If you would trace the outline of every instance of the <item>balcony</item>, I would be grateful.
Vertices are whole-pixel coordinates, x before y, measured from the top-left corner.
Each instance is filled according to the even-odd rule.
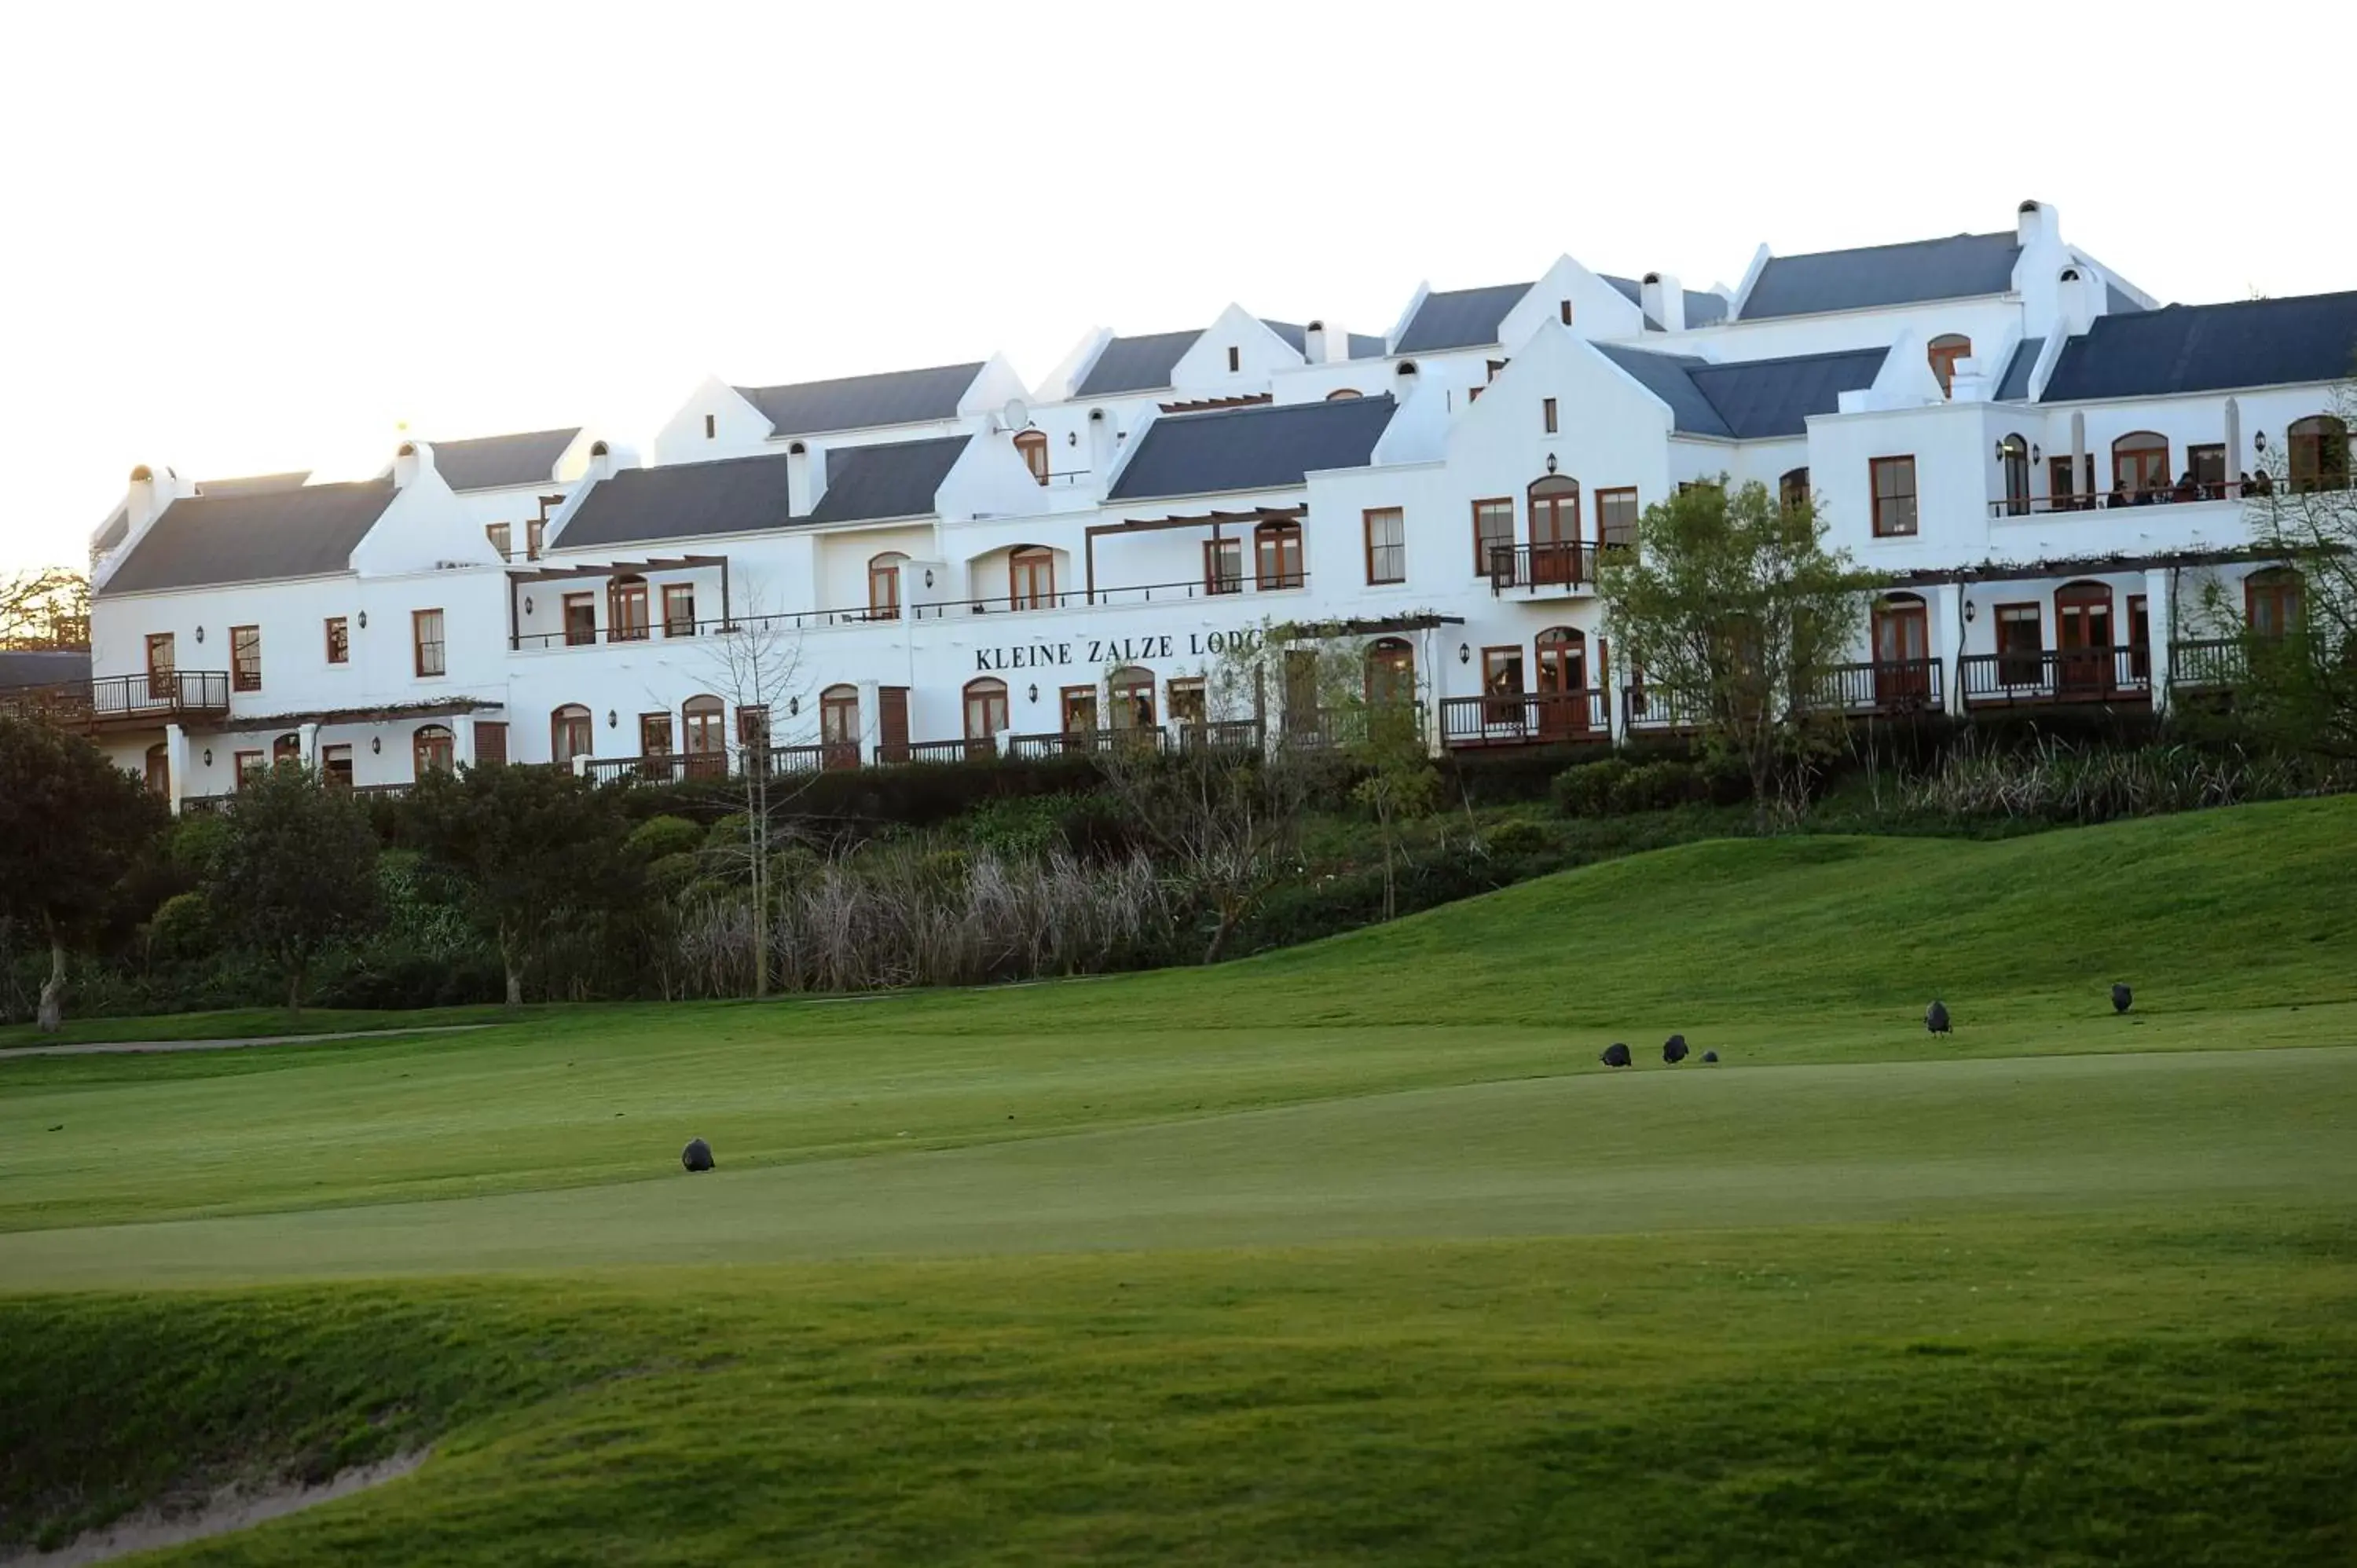
[[[2246,674],[2248,660],[2244,643],[2240,639],[2208,639],[2174,642],[2171,647],[2170,684],[2173,689],[2224,692],[2240,683]]]
[[[880,744],[874,748],[873,760],[876,766],[889,766],[997,760],[998,754],[994,737],[974,737],[935,741]]]
[[[1841,665],[1826,671],[1812,698],[1812,706],[1818,711],[1858,716],[1889,715],[1943,711],[1942,661],[1932,659],[1873,661]]]
[[[1493,546],[1490,553],[1490,573],[1494,595],[1501,595],[1510,589],[1522,589],[1534,596],[1544,594],[1576,594],[1594,589],[1599,547],[1584,542],[1561,542]]]
[[[1603,689],[1585,689],[1560,693],[1444,698],[1440,703],[1442,745],[1451,749],[1600,741],[1609,740],[1609,701]]]
[[[1702,728],[1708,714],[1704,700],[1695,694],[1659,686],[1633,685],[1622,688],[1622,700],[1625,728],[1631,734],[1690,734]]]
[[[2145,650],[2135,646],[1964,655],[1958,661],[1963,699],[1967,707],[2147,703],[2150,701],[2149,660]]]
[[[227,671],[157,671],[143,674],[95,678],[90,682],[85,725],[98,731],[149,727],[191,720],[217,720],[227,716],[230,707],[230,677]]]
[[[1038,759],[1060,756],[1166,752],[1172,748],[1167,733],[1158,727],[1099,728],[1013,736],[1009,736],[1007,756],[1020,759]]]

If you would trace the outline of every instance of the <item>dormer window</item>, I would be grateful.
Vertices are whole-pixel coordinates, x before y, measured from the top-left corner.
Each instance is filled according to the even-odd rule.
[[[716,415],[708,413],[704,419],[705,438],[714,439],[716,435]]]
[[[1559,313],[1561,324],[1566,327],[1573,325],[1574,315],[1572,303],[1567,297],[1559,301]]]
[[[1049,477],[1049,442],[1045,434],[1035,429],[1028,429],[1015,435],[1014,444],[1036,482],[1043,487],[1048,484]]]
[[[1947,334],[1933,338],[1928,346],[1927,355],[1931,368],[1938,382],[1943,397],[1951,395],[1953,377],[1957,363],[1972,355],[1973,349],[1970,338],[1958,334]]]

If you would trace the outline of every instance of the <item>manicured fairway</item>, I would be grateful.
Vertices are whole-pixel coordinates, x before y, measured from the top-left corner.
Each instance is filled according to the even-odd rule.
[[[472,1034],[140,1058],[0,1058],[0,1546],[234,1475],[317,1474],[431,1441],[436,1456],[408,1480],[174,1556],[174,1562],[847,1562],[2347,1563],[2357,1541],[2357,900],[2286,889],[2357,886],[2357,801],[2255,808],[1994,843],[1827,840],[1706,844],[1594,868],[1346,939],[1224,968],[980,993],[761,1005],[558,1009]],[[1674,1027],[1726,1060],[1663,1067],[1658,1042]],[[717,1174],[681,1175],[678,1145],[700,1133],[720,1150]],[[1952,1039],[1925,1036],[1919,1012],[1937,993],[1959,1018]],[[1610,1038],[1639,1047],[1634,1071],[1596,1065]],[[2112,1015],[2112,980],[2137,986],[2136,1010]]]

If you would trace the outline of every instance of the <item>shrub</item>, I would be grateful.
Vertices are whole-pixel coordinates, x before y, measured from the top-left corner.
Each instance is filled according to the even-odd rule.
[[[2296,758],[2230,748],[2217,752],[2182,744],[2124,748],[2080,746],[2043,737],[2028,747],[1999,749],[1967,744],[1950,751],[1932,772],[1904,780],[1898,794],[1900,811],[1957,819],[2026,819],[2056,823],[2087,823],[2357,788],[2357,773]]]
[[[678,815],[663,814],[648,819],[630,832],[627,841],[629,849],[641,860],[657,861],[668,856],[692,853],[704,846],[706,832],[694,822]]]
[[[202,893],[192,891],[168,897],[156,911],[148,926],[149,952],[154,962],[172,962],[196,959],[210,951],[218,940],[211,912]]]
[[[1493,854],[1504,856],[1523,856],[1543,854],[1559,847],[1558,838],[1544,823],[1526,818],[1512,818],[1488,828],[1481,836],[1484,847]]]
[[[1631,763],[1616,756],[1566,768],[1556,776],[1549,789],[1553,804],[1560,814],[1574,817],[1595,817],[1611,814],[1617,809],[1614,803],[1619,786],[1631,770]]]

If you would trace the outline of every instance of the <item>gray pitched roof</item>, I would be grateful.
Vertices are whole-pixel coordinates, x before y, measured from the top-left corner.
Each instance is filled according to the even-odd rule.
[[[2107,313],[2115,315],[2137,314],[2145,308],[2107,277],[2105,283]]]
[[[2158,310],[2098,317],[2086,333],[2066,343],[2040,401],[2052,403],[2341,381],[2357,372],[2357,291],[2198,306],[2172,305]]]
[[[566,549],[647,542],[777,528],[789,523],[788,454],[767,455],[647,468],[627,468],[595,482],[553,542]]]
[[[2018,401],[2028,398],[2029,380],[2046,339],[2042,337],[2025,338],[2018,344],[2000,381],[1995,395],[1998,401]]]
[[[86,683],[91,677],[91,657],[87,650],[0,651],[0,689]]]
[[[103,522],[97,536],[94,548],[101,553],[111,551],[122,542],[128,533],[128,504],[119,504]]]
[[[960,402],[982,371],[985,361],[767,387],[738,387],[735,389],[770,421],[772,437],[811,435],[955,418]]]
[[[1750,440],[1803,435],[1807,416],[1836,412],[1840,392],[1871,386],[1888,353],[1879,348],[1754,360],[1720,363],[1614,345],[1596,344],[1595,348],[1668,403],[1678,433]]]
[[[304,470],[274,474],[202,480],[196,487],[196,494],[217,497],[256,494],[296,489],[307,482],[311,471]]]
[[[259,493],[185,497],[173,501],[151,525],[98,594],[102,596],[188,587],[270,581],[340,573],[350,570],[350,555],[398,493],[390,479],[382,478],[360,482],[317,485]]]
[[[1395,408],[1389,393],[1351,400],[1252,407],[1157,418],[1148,426],[1108,495],[1109,500],[1129,500],[1298,486],[1310,471],[1366,466]]]
[[[938,489],[973,438],[967,435],[909,442],[832,449],[823,455],[827,488],[808,519],[817,523],[922,516],[935,512]]]
[[[1083,398],[1169,388],[1174,365],[1201,336],[1200,329],[1112,338],[1105,345],[1073,395]]]
[[[1268,318],[1262,318],[1262,323],[1296,350],[1307,354],[1306,328],[1303,325],[1279,321]]]
[[[2006,293],[2012,287],[2012,271],[2020,249],[2017,234],[2009,231],[1786,257],[1771,257],[1763,268],[1741,313],[1747,320]]]
[[[1726,298],[1715,293],[1682,288],[1684,306],[1684,323],[1689,327],[1713,324],[1725,320],[1728,306]],[[1640,281],[1607,274],[1598,274],[1599,278],[1633,304],[1642,306],[1642,286]],[[1663,326],[1650,316],[1645,317],[1646,325],[1655,330],[1662,330]]]
[[[1386,340],[1383,336],[1349,333],[1349,356],[1352,360],[1385,358],[1389,351]]]
[[[1502,317],[1528,293],[1533,285],[1529,282],[1428,294],[1403,331],[1396,351],[1404,354],[1497,344]]]
[[[1388,351],[1386,341],[1383,337],[1349,332],[1347,356],[1351,360],[1384,358]],[[1307,328],[1303,326],[1264,318],[1264,324],[1299,352],[1307,353]]]
[[[454,491],[468,491],[552,482],[554,464],[580,432],[577,427],[430,443],[436,470]]]

